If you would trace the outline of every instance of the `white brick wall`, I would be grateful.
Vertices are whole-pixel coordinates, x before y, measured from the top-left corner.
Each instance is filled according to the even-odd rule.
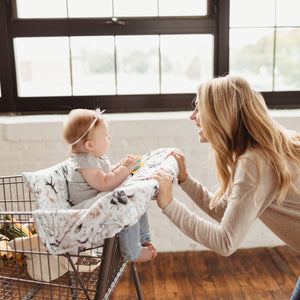
[[[187,166],[191,174],[212,190],[216,187],[217,181],[209,160],[209,146],[205,144],[200,144],[195,125],[188,119],[190,112],[174,112],[170,113],[147,113],[125,114],[105,114],[109,121],[110,133],[112,137],[111,146],[108,153],[112,163],[116,163],[126,155],[130,153],[135,154],[143,154],[158,147],[177,147],[186,154]],[[19,174],[24,171],[32,171],[48,167],[60,162],[68,157],[68,150],[62,138],[61,128],[65,115],[46,116],[0,116],[0,175],[6,175]],[[159,251],[172,251],[201,250],[206,249],[184,236],[161,212],[153,201],[148,210],[153,240],[157,245]],[[269,246],[281,244],[281,242],[258,221],[252,227],[241,247],[248,247]],[[272,111],[273,116],[286,127],[300,132],[300,110],[290,110],[288,111]],[[206,218],[200,211],[177,186],[174,186],[174,195],[194,211]]]

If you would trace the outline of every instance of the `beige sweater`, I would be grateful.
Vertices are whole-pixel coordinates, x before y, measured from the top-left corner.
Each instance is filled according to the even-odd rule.
[[[300,196],[292,191],[288,193],[282,205],[278,206],[276,200],[277,185],[272,170],[264,160],[260,159],[262,175],[260,186],[256,187],[255,183],[251,177],[257,179],[259,176],[257,164],[252,163],[256,156],[254,152],[248,151],[243,161],[244,167],[239,163],[233,184],[231,200],[227,205],[225,199],[223,204],[212,210],[209,209],[209,203],[213,195],[197,181],[189,176],[180,186],[201,209],[210,216],[215,219],[218,223],[208,221],[189,210],[185,205],[174,199],[163,211],[176,226],[180,228],[182,232],[194,240],[217,253],[224,256],[230,256],[240,245],[254,221],[258,218],[274,233],[289,246],[300,253]],[[300,179],[298,178],[295,184],[300,190]]]

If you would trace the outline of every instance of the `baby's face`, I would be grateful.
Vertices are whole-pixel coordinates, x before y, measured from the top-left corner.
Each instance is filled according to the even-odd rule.
[[[104,123],[96,127],[93,131],[93,133],[91,139],[93,146],[93,155],[96,155],[94,156],[99,157],[105,154],[107,151],[109,147],[111,138],[108,133],[108,126],[106,122],[102,122]]]

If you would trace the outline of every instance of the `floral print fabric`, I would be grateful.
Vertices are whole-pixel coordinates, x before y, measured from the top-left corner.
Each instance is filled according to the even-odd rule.
[[[60,254],[68,252],[72,253],[76,252],[81,248],[88,248],[102,245],[105,239],[113,236],[119,232],[124,228],[135,224],[138,220],[145,212],[151,199],[155,197],[159,189],[159,185],[157,181],[153,179],[149,179],[150,175],[158,168],[162,168],[169,172],[174,180],[178,172],[178,166],[174,156],[169,156],[166,160],[165,158],[168,153],[174,149],[167,148],[161,148],[150,152],[142,156],[144,166],[137,171],[134,175],[130,175],[124,183],[119,187],[104,195],[100,193],[96,197],[86,200],[84,203],[71,207],[68,201],[67,194],[67,186],[64,173],[66,170],[65,166],[68,162],[68,160],[59,165],[44,170],[31,173],[24,173],[23,176],[36,198],[39,209],[33,212],[37,232],[41,240],[51,254]]]

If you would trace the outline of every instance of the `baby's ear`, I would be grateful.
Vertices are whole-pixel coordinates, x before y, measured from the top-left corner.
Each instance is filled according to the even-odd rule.
[[[92,151],[93,149],[93,145],[91,140],[87,140],[84,144],[84,148],[85,147],[87,151]]]

